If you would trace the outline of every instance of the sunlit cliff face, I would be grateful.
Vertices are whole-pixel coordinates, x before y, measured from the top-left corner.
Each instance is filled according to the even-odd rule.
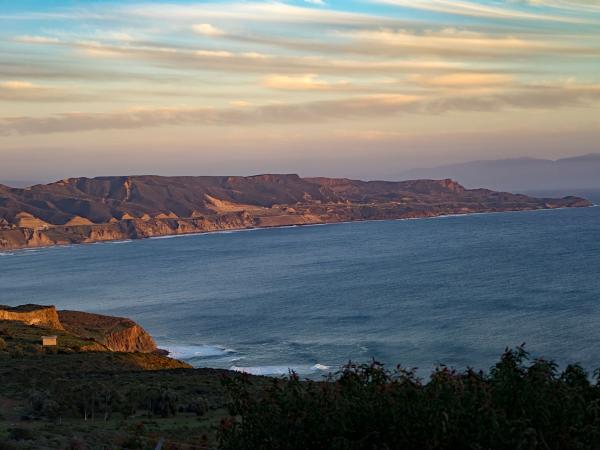
[[[4,2],[0,10],[0,178],[46,178],[107,173],[210,173],[299,172],[307,175],[388,176],[403,168],[464,160],[528,155],[552,157],[596,151],[600,131],[600,4],[594,0],[506,0],[490,1],[404,0],[214,1],[129,2],[91,1],[35,1]]]

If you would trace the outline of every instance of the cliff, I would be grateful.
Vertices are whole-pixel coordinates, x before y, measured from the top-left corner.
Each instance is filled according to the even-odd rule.
[[[141,326],[129,319],[75,311],[57,311],[55,307],[29,304],[15,307],[0,306],[0,321],[17,322],[26,325],[46,328],[55,331],[59,331],[61,342],[65,338],[69,339],[73,337],[85,341],[85,351],[91,350],[96,351],[134,352],[149,353],[155,352],[157,348],[153,339]]]
[[[129,319],[88,313],[75,311],[59,311],[58,316],[66,331],[87,339],[91,339],[105,346],[110,350],[118,352],[135,352],[150,353],[156,351],[157,348],[152,337],[139,325]]]
[[[245,177],[168,177],[150,176],[75,178],[24,189],[1,187],[0,192],[0,249],[9,249],[159,236],[231,229],[324,223],[359,220],[416,218],[477,212],[515,211],[567,207],[583,207],[592,205],[586,200],[575,197],[556,199],[538,198],[483,189],[466,189],[454,180],[417,180],[397,182],[322,178],[302,178],[294,174],[272,175]]]
[[[33,325],[46,328],[58,330],[64,330],[56,310],[55,306],[45,306],[28,304],[15,307],[0,305],[0,320],[13,321],[21,322],[27,325]]]

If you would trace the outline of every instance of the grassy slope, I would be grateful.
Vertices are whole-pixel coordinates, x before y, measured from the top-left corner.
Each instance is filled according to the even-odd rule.
[[[220,381],[229,372],[209,369],[192,369],[185,363],[156,354],[111,352],[93,341],[87,341],[65,332],[51,331],[59,336],[60,348],[49,352],[39,345],[41,335],[48,334],[50,330],[25,325],[15,322],[0,322],[0,336],[6,344],[0,352],[0,448],[74,448],[153,448],[161,437],[181,448],[204,448],[206,443],[214,444],[219,421],[227,415],[225,410],[226,398]],[[100,395],[108,389],[114,397],[123,398],[134,394],[141,398],[150,392],[167,392],[177,399],[177,414],[166,417],[135,407],[127,413],[116,410],[106,419],[99,411],[96,416],[87,420],[74,408],[62,411],[49,418],[39,413],[32,413],[32,396],[42,393],[62,404],[73,402],[66,393],[79,391],[88,396]],[[200,414],[187,410],[198,402],[203,406]]]

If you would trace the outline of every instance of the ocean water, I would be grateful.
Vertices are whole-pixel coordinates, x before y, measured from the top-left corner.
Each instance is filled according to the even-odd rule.
[[[600,207],[580,209],[471,215],[419,220],[360,222],[320,226],[265,229],[18,251],[0,254],[0,304],[35,303],[129,317],[143,325],[163,348],[199,367],[219,367],[271,375],[286,374],[290,367],[306,377],[320,377],[349,360],[366,361],[373,357],[391,366],[417,367],[424,376],[439,362],[456,367],[489,368],[506,346],[525,345],[534,354],[564,362],[579,362],[590,370],[600,367]]]

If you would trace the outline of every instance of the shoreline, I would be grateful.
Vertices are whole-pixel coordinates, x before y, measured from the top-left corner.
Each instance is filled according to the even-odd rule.
[[[446,218],[507,213],[519,213],[541,211],[548,211],[565,210],[600,207],[597,203],[585,206],[567,206],[552,208],[535,208],[513,209],[502,211],[488,211],[442,214],[423,217],[410,217],[375,219],[362,219],[322,222],[250,227],[231,228],[227,228],[194,232],[175,233],[153,236],[134,237],[103,240],[102,239],[86,242],[58,243],[49,245],[27,246],[4,249],[0,247],[0,256],[9,255],[30,251],[84,245],[114,244],[123,243],[128,243],[137,241],[166,239],[222,233],[223,234],[262,230],[293,228],[322,226],[372,222],[384,222],[418,220],[429,220]],[[107,224],[95,224],[87,227],[101,227]]]

